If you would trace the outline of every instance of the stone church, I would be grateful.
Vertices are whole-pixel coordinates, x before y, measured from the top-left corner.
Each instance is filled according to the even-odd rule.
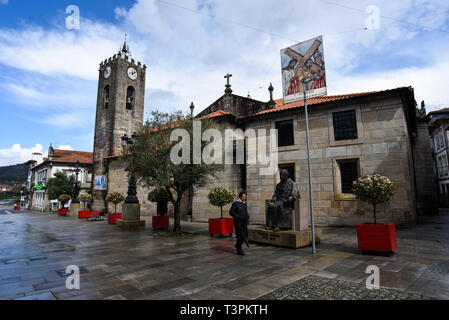
[[[312,176],[315,219],[318,226],[355,225],[359,222],[372,222],[372,208],[363,202],[356,200],[351,188],[353,181],[362,175],[378,173],[388,176],[397,186],[394,201],[378,206],[377,214],[379,222],[393,222],[400,225],[410,225],[416,222],[419,215],[430,214],[435,210],[437,195],[432,166],[432,158],[427,123],[418,120],[413,88],[402,87],[388,90],[318,97],[308,100]],[[208,203],[207,195],[213,187],[219,186],[231,188],[237,193],[241,190],[247,190],[250,224],[265,224],[265,201],[270,199],[279,180],[279,169],[287,169],[292,179],[296,181],[303,201],[308,202],[308,177],[304,105],[302,101],[284,104],[282,99],[273,100],[273,86],[269,87],[269,101],[259,101],[233,94],[229,80],[223,95],[196,116],[209,117],[219,122],[223,128],[238,129],[277,129],[278,161],[277,173],[270,175],[259,175],[260,164],[228,164],[217,179],[211,179],[209,185],[184,196],[181,215],[194,221],[203,221],[219,217],[219,210]],[[128,184],[128,176],[125,165],[119,160],[123,135],[131,136],[143,120],[146,66],[129,58],[129,49],[125,42],[118,54],[104,61],[100,65],[94,144],[94,157],[92,187],[94,197],[93,210],[112,210],[104,200],[107,193],[119,192],[126,196]],[[138,186],[138,194],[142,215],[156,215],[156,205],[147,201],[148,189]]]

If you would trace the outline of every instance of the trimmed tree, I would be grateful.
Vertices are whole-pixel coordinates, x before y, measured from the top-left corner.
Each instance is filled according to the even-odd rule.
[[[73,192],[73,182],[75,178],[73,175],[69,176],[64,172],[56,172],[53,178],[48,179],[46,190],[47,195],[50,200],[58,199],[63,194],[67,195],[71,195]]]
[[[170,201],[169,196],[167,193],[166,189],[162,187],[157,187],[150,191],[148,195],[148,199],[150,202],[157,203],[157,212],[158,216],[166,214],[167,208],[167,202]]]
[[[63,194],[58,197],[58,201],[62,204],[62,208],[64,208],[65,204],[69,201],[71,200],[71,196],[67,194]]]
[[[214,188],[208,195],[209,203],[214,206],[219,207],[220,207],[221,219],[223,219],[223,212],[222,210],[223,206],[224,206],[233,202],[235,198],[235,195],[233,191],[226,188]]]
[[[78,195],[78,200],[82,202],[83,202],[84,206],[84,209],[86,209],[86,202],[91,202],[92,200],[92,195],[91,195],[87,193],[82,193]]]
[[[379,174],[374,174],[372,175],[366,175],[357,179],[357,180],[353,182],[353,191],[357,199],[361,200],[370,204],[373,206],[374,224],[376,224],[376,205],[392,200],[394,196],[395,185],[386,177]]]
[[[160,187],[164,188],[174,208],[174,226],[173,231],[174,235],[181,235],[180,212],[180,206],[183,195],[188,191],[194,192],[194,189],[205,185],[211,177],[224,168],[222,159],[206,163],[201,160],[201,151],[207,146],[210,154],[218,155],[212,151],[214,142],[204,141],[200,138],[198,142],[201,150],[194,150],[193,141],[193,131],[194,121],[201,125],[201,130],[194,134],[202,136],[203,132],[209,129],[218,129],[218,125],[210,119],[206,118],[194,120],[190,115],[186,115],[179,111],[171,113],[152,112],[151,116],[140,129],[135,144],[124,148],[122,160],[125,161],[130,171],[132,171],[139,183],[149,188]],[[192,161],[199,156],[200,163]]]
[[[116,207],[117,205],[118,204],[124,201],[124,199],[125,199],[123,195],[117,192],[113,192],[115,193],[108,194],[106,198],[106,201],[113,203],[115,208],[114,210],[114,214],[117,213]]]

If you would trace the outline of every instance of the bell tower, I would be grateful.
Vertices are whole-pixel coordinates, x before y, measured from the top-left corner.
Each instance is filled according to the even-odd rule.
[[[106,210],[107,206],[105,199],[108,189],[107,173],[108,169],[107,161],[109,157],[120,155],[122,150],[121,139],[125,134],[131,136],[143,122],[146,72],[146,66],[130,58],[130,51],[125,38],[125,42],[118,53],[100,63],[96,112],[94,144],[94,155],[92,180],[93,210]]]

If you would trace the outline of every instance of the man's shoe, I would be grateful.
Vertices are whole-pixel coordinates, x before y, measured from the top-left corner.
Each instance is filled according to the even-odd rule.
[[[245,256],[245,254],[242,249],[238,250],[240,249],[237,250],[237,255],[240,255]]]

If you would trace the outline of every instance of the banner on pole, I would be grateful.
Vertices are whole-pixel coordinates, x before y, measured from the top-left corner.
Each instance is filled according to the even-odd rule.
[[[282,76],[283,82],[283,91],[284,103],[287,103],[304,99],[304,93],[306,90],[306,84],[301,80],[308,79],[308,90],[306,93],[306,98],[312,98],[325,95],[327,94],[326,74],[325,69],[323,42],[322,35],[310,40],[296,44],[281,51]]]

